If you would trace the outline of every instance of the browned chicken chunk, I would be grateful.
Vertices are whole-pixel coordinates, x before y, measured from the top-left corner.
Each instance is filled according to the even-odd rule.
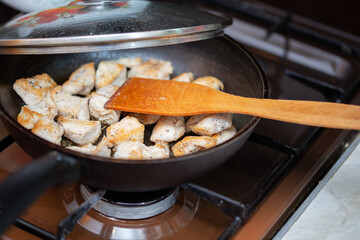
[[[199,135],[202,135],[211,136],[214,134],[218,133],[231,127],[232,125],[232,116],[233,115],[225,113],[227,114],[211,114],[199,119],[197,119],[199,117],[194,116],[189,119],[187,123],[187,128],[192,130],[191,131]],[[199,120],[197,121],[193,119],[195,119]]]
[[[105,109],[104,106],[106,102],[107,102],[109,98],[99,94],[95,92],[93,92],[90,99],[89,104],[90,115],[101,122],[109,125],[118,122],[120,118],[120,111],[117,111],[109,109]]]
[[[128,113],[125,115],[137,118],[141,123],[145,125],[149,125],[154,124],[160,119],[161,115],[148,114],[136,113]]]
[[[134,67],[130,69],[129,74],[129,78],[132,77],[152,78],[156,79],[160,79],[169,80],[171,76],[169,75],[173,73],[173,68],[171,62],[167,61],[157,60],[153,59],[149,59],[141,64]]]
[[[181,156],[193,153],[214,147],[216,145],[216,141],[214,138],[206,136],[187,136],[182,140],[176,143],[171,149],[175,156]]]
[[[184,135],[185,131],[185,122],[184,117],[178,116],[162,116],[156,124],[151,135],[150,140],[153,142],[163,141],[164,142],[172,142],[177,140]]]
[[[107,139],[108,145],[111,148],[116,145],[123,141],[131,140],[135,140],[140,142],[143,143],[144,139],[144,132],[145,128],[144,125],[139,122],[136,118],[127,116],[124,118],[119,122],[113,124],[108,127],[106,131],[107,135]]]
[[[94,63],[92,62],[83,65],[71,74],[68,80],[62,85],[64,90],[72,94],[86,95],[90,93],[94,87],[95,85],[95,70]]]
[[[96,78],[95,83],[96,89],[98,89],[111,84],[117,86],[121,86],[126,80],[126,78],[127,70],[125,66],[118,63],[114,61],[104,61],[100,62],[96,71]]]
[[[51,89],[51,94],[55,102],[58,107],[58,113],[61,117],[62,116],[70,117],[82,120],[88,120],[90,119],[90,115],[88,103],[89,101],[89,97],[84,97],[74,96],[67,92],[63,90],[61,86],[57,86],[57,87],[52,90]]]
[[[47,92],[47,91],[52,89],[57,86],[56,82],[47,74],[40,74],[42,75],[37,75],[31,78],[24,78],[16,80],[13,86],[13,88],[16,92],[19,95],[26,105],[34,105],[40,102],[41,100]]]
[[[98,121],[89,121],[85,120],[73,119],[68,117],[64,117],[60,116],[58,119],[58,124],[63,127],[64,131],[64,136],[69,139],[75,143],[79,145],[84,145],[88,144],[93,143],[98,139],[101,133],[101,123]]]
[[[27,105],[22,107],[20,112],[17,117],[17,121],[24,127],[28,129],[32,129],[37,121],[42,117],[45,116],[51,117],[49,118],[53,119],[57,114],[57,106],[52,97],[49,91],[48,91],[38,104],[27,106]]]
[[[36,135],[46,140],[55,144],[60,145],[62,137],[64,133],[64,132],[63,128],[56,123],[52,118],[43,117],[37,121],[35,125],[31,131]]]
[[[218,79],[214,77],[210,76],[206,76],[204,77],[198,78],[191,82],[194,83],[202,85],[218,90],[223,90],[224,88],[224,86],[222,82]]]
[[[138,57],[134,58],[120,58],[115,61],[117,62],[127,67],[127,68],[131,68],[139,65],[142,63],[142,58]]]
[[[186,82],[190,82],[194,80],[194,76],[193,73],[189,72],[184,72],[186,73],[183,73],[171,79],[171,80],[175,81]]]
[[[212,136],[216,141],[216,145],[218,145],[230,139],[236,135],[237,131],[235,126],[233,124],[233,126],[227,129],[215,134]]]
[[[127,141],[123,141],[118,144],[115,148],[114,158],[129,159],[153,159],[168,158],[170,155],[170,151],[167,143],[161,142],[157,143],[153,146],[147,146],[144,144],[138,141],[134,140],[131,140]]]

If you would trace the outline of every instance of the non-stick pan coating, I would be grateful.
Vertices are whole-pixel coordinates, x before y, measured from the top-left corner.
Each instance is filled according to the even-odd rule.
[[[238,95],[260,98],[266,98],[268,89],[264,73],[254,59],[238,44],[227,37],[219,37],[214,39],[190,43],[159,47],[78,54],[70,54],[23,56],[0,56],[0,99],[2,114],[2,119],[9,132],[21,147],[28,153],[35,158],[43,155],[50,150],[56,150],[76,157],[82,164],[83,168],[81,182],[93,186],[115,191],[136,192],[162,189],[180,184],[194,179],[221,164],[233,155],[245,142],[259,119],[251,116],[237,115],[233,117],[235,125],[239,131],[235,138],[225,143],[206,151],[182,157],[156,160],[122,160],[112,161],[108,158],[88,155],[72,151],[50,143],[34,135],[29,131],[17,124],[16,117],[23,103],[12,88],[14,81],[19,78],[29,77],[43,73],[48,73],[58,84],[62,84],[74,70],[83,64],[92,61],[97,63],[102,60],[109,60],[124,57],[142,57],[143,59],[154,58],[172,61],[175,70],[174,75],[189,71],[193,72],[196,77],[212,75],[220,79],[224,82],[226,92]]]

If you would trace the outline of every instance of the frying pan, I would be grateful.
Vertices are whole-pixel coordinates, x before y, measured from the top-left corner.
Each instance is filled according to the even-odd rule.
[[[69,54],[39,55],[0,55],[0,100],[1,118],[4,125],[15,140],[27,153],[40,161],[35,161],[10,177],[0,187],[0,199],[3,204],[2,208],[6,209],[16,201],[25,206],[31,202],[36,196],[53,184],[77,181],[91,186],[108,190],[124,192],[143,192],[163,189],[178,185],[195,179],[210,170],[220,165],[238,151],[250,135],[259,120],[256,116],[234,115],[233,120],[238,130],[236,136],[227,142],[208,150],[185,156],[154,160],[137,160],[113,159],[85,154],[67,149],[43,140],[18,124],[16,118],[23,104],[12,88],[14,81],[19,78],[28,77],[47,72],[58,84],[62,84],[74,70],[83,64],[92,61],[96,63],[102,60],[116,59],[122,57],[140,57],[144,59],[153,58],[171,61],[175,70],[174,75],[191,70],[195,76],[201,76],[212,75],[222,80],[225,86],[225,91],[232,94],[258,98],[268,98],[268,87],[265,75],[257,61],[244,48],[227,36],[221,36],[213,39],[182,44],[157,47],[112,51]],[[25,197],[20,197],[19,194],[29,194]],[[21,214],[18,209],[15,214]]]

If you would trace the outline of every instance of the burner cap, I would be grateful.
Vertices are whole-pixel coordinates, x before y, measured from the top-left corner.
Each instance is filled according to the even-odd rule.
[[[107,216],[122,219],[134,220],[148,218],[159,214],[169,209],[175,202],[178,196],[178,187],[168,189],[151,192],[138,193],[118,192],[114,192],[108,191],[104,196],[93,208],[97,211]],[[84,199],[87,200],[96,190],[84,185],[80,185],[80,191]]]

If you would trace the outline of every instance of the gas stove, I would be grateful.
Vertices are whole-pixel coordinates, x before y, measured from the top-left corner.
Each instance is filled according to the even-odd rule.
[[[24,212],[4,234],[3,239],[177,239],[268,239],[273,237],[334,164],[356,144],[357,131],[318,128],[262,119],[251,136],[242,149],[223,165],[198,179],[174,188],[161,191],[141,194],[108,192],[75,183],[51,188]],[[283,99],[330,101],[360,104],[360,92],[358,87],[360,79],[360,52],[357,37],[309,20],[288,12],[253,1],[208,1],[194,1],[190,2],[176,1],[183,4],[191,4],[196,7],[218,14],[225,14],[233,16],[233,25],[226,30],[226,34],[242,44],[254,54],[264,69],[268,77],[270,88],[270,98]],[[12,139],[1,125],[0,182],[19,168],[32,160]]]

